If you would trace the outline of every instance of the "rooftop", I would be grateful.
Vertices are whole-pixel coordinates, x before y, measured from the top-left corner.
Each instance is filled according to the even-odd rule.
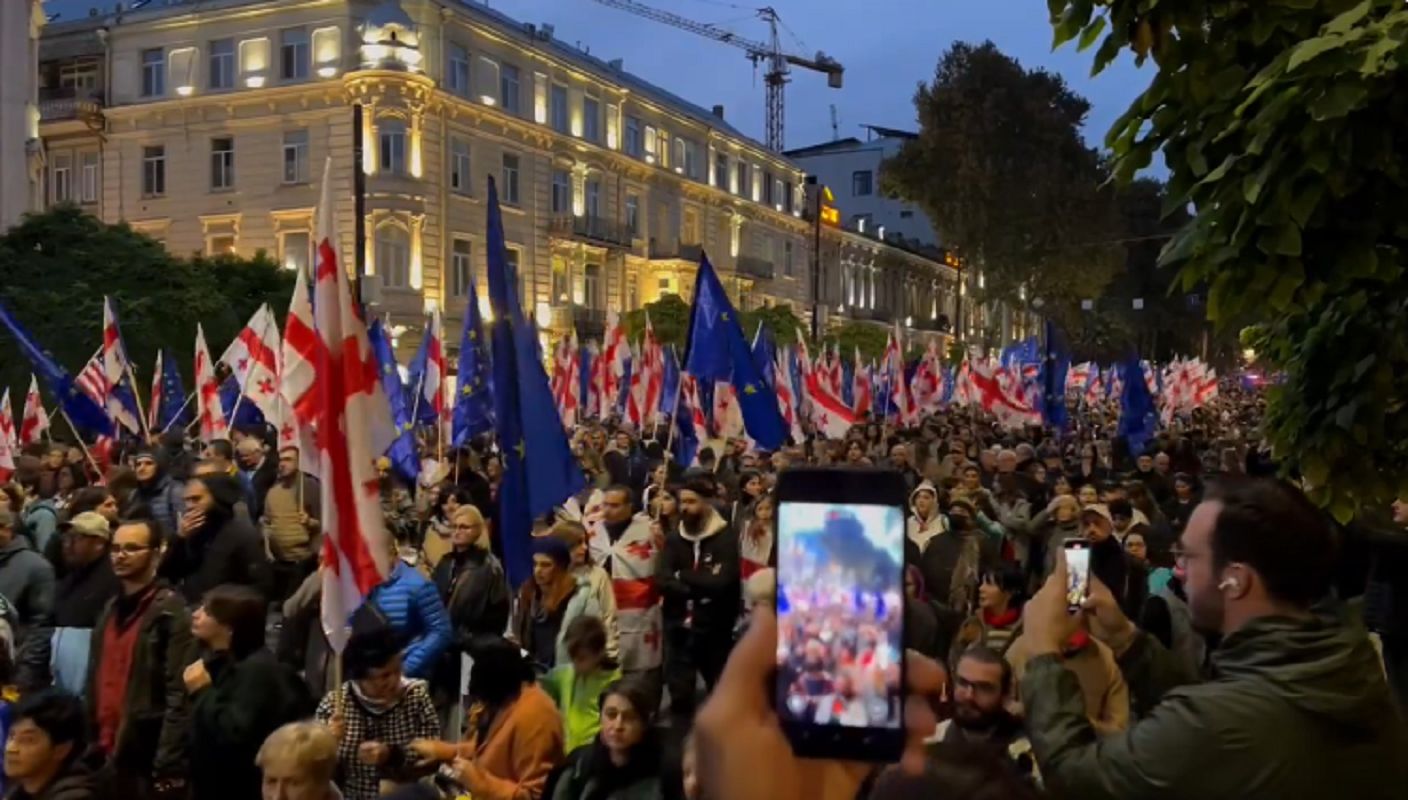
[[[553,36],[547,35],[551,28],[520,21],[492,8],[470,0],[449,0],[461,12],[476,21],[489,26],[512,39],[547,51],[554,57],[606,81],[617,83],[652,102],[730,137],[741,140],[766,153],[765,145],[735,128],[708,109],[691,102]],[[263,3],[267,0],[115,0],[44,0],[43,7],[52,26],[84,27],[73,23],[86,23],[93,26],[134,22],[201,10],[207,11]]]

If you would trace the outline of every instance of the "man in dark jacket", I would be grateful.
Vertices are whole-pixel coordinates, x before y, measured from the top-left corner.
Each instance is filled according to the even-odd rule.
[[[510,591],[502,565],[482,541],[487,534],[482,514],[474,506],[461,506],[451,518],[451,551],[444,556],[436,567],[432,579],[445,606],[452,632],[452,644],[440,659],[432,685],[437,707],[445,707],[449,701],[458,699],[461,680],[461,653],[472,655],[483,642],[500,637],[507,627],[510,613]]]
[[[82,703],[76,698],[59,690],[47,689],[27,697],[16,706],[5,750],[4,769],[9,789],[5,800],[94,800],[107,797],[95,775],[97,760],[87,749]]]
[[[247,519],[237,517],[234,506],[241,500],[241,489],[237,479],[224,475],[213,474],[191,479],[185,486],[186,509],[159,569],[159,574],[179,589],[189,605],[199,604],[206,591],[224,583],[249,585],[268,596],[270,583],[268,566],[263,540]]]
[[[115,787],[122,797],[149,797],[155,783],[172,790],[183,782],[186,768],[186,735],[190,709],[182,677],[184,669],[197,655],[183,598],[155,577],[164,538],[159,528],[147,519],[120,524],[111,546],[112,570],[121,584],[121,594],[107,603],[93,630],[86,695],[88,726],[96,733],[96,746],[111,760]]]
[[[663,615],[666,640],[665,680],[670,692],[672,712],[683,719],[689,719],[695,707],[696,675],[702,676],[710,691],[715,686],[730,651],[741,598],[739,553],[737,535],[712,505],[713,484],[694,478],[680,492],[680,526],[669,533],[658,566],[658,586],[664,598]]]
[[[251,517],[257,521],[263,516],[265,496],[278,478],[278,470],[275,460],[270,458],[262,440],[254,436],[249,436],[241,441],[237,447],[238,470],[237,477],[241,482],[245,498]]]
[[[9,510],[0,510],[0,592],[18,611],[22,628],[27,629],[48,624],[53,608],[55,584],[53,568],[40,554],[31,549],[26,539],[18,535],[17,527],[19,523],[17,516]]]
[[[51,665],[55,684],[81,697],[85,691],[85,679],[89,665],[91,633],[104,607],[120,590],[108,556],[111,527],[106,517],[88,510],[61,524],[62,558],[67,570],[57,587],[53,618]]]
[[[609,473],[612,483],[630,486],[636,496],[640,496],[650,472],[650,466],[645,455],[634,443],[630,434],[625,431],[619,431],[614,434],[612,447],[603,456],[603,462]]]
[[[165,532],[176,532],[181,516],[184,512],[184,484],[174,479],[168,474],[164,451],[142,448],[135,453],[133,462],[138,484],[135,495],[146,508],[151,517],[161,524]]]
[[[1030,735],[1046,783],[1067,798],[1195,798],[1230,797],[1276,800],[1346,797],[1402,800],[1408,781],[1408,734],[1362,624],[1342,607],[1325,601],[1333,577],[1336,542],[1323,516],[1296,488],[1267,479],[1245,479],[1216,487],[1190,518],[1178,556],[1194,626],[1224,636],[1212,656],[1212,675],[1202,684],[1149,635],[1134,628],[1103,584],[1094,583],[1086,612],[1092,631],[1112,646],[1136,700],[1151,711],[1123,733],[1098,739],[1086,719],[1079,685],[1060,660],[1060,648],[1071,627],[1065,607],[1066,570],[1063,559],[1043,589],[1027,605],[1025,629],[1033,650],[1021,686]]]

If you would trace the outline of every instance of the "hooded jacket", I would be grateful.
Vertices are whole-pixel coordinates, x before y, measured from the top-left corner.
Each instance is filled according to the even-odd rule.
[[[109,797],[97,775],[103,766],[101,753],[94,749],[86,752],[61,769],[52,781],[41,791],[31,794],[16,784],[5,796],[7,800],[98,800]]]
[[[47,624],[53,611],[56,583],[53,568],[43,556],[31,549],[26,539],[16,535],[12,540],[0,548],[0,595],[6,598],[18,612],[20,625],[25,628]]]
[[[242,490],[237,480],[225,476],[207,476],[202,478],[212,495],[214,502],[201,529],[183,537],[178,535],[170,541],[158,574],[179,589],[189,605],[198,604],[206,592],[218,585],[229,583],[248,585],[268,595],[270,587],[269,569],[262,537],[248,520],[235,514],[235,504],[240,501]]]
[[[911,512],[906,521],[906,536],[921,552],[926,549],[932,539],[948,531],[948,520],[939,507],[938,501],[939,493],[932,482],[925,480],[915,487],[909,496],[909,508]],[[921,519],[915,509],[915,499],[920,491],[926,491],[934,495],[934,505],[931,515],[926,519]]]
[[[1097,741],[1086,720],[1077,679],[1051,654],[1031,659],[1021,685],[1033,745],[1047,783],[1069,798],[1240,798],[1244,800],[1321,800],[1328,797],[1397,800],[1408,797],[1408,732],[1387,687],[1376,654],[1361,623],[1340,607],[1325,607],[1304,618],[1263,617],[1228,635],[1212,657],[1212,679],[1163,691],[1146,676],[1178,672],[1167,665],[1171,655],[1147,634],[1140,634],[1119,660],[1133,694],[1161,695],[1148,715],[1123,733]]]
[[[174,537],[178,530],[179,521],[184,510],[184,483],[171,477],[168,471],[168,460],[164,452],[160,451],[149,452],[156,461],[157,471],[153,479],[139,485],[134,495],[148,508],[152,518],[162,525],[168,536]]]
[[[663,615],[667,627],[684,625],[687,619],[693,631],[702,637],[730,637],[738,615],[741,601],[739,552],[736,533],[711,506],[698,533],[688,533],[682,521],[677,530],[670,532],[658,564],[658,584],[664,598]]]

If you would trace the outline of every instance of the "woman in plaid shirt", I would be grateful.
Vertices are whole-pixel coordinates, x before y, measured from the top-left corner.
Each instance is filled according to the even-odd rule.
[[[437,737],[440,725],[426,681],[405,678],[402,669],[402,655],[394,634],[387,628],[352,636],[344,654],[344,668],[351,679],[323,698],[317,709],[316,720],[330,725],[339,742],[337,781],[347,800],[375,800],[392,787],[411,782],[428,772],[415,767],[415,757],[404,747],[415,739]]]

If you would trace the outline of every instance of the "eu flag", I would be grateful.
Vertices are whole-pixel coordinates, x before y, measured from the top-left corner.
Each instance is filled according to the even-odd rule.
[[[73,377],[54,360],[51,354],[41,348],[4,306],[0,304],[0,322],[10,333],[34,369],[58,400],[60,409],[73,426],[97,435],[112,435],[113,427],[106,410],[75,386]]]
[[[395,425],[396,435],[386,453],[393,469],[408,487],[414,487],[419,471],[413,423],[409,417],[403,385],[392,350],[381,320],[377,319],[367,328],[368,338],[384,393],[390,406],[391,418]]]
[[[681,385],[681,374],[678,361],[673,344],[664,346],[662,387],[658,410],[669,417],[675,410],[673,405],[677,403],[680,395]]]
[[[228,426],[249,429],[257,428],[265,424],[265,418],[257,406],[246,397],[242,397],[241,389],[234,375],[230,373],[219,387],[221,404],[227,416]]]
[[[490,338],[495,426],[503,461],[503,475],[499,490],[499,524],[508,578],[515,587],[531,577],[532,561],[530,538],[532,520],[581,490],[585,484],[581,469],[569,446],[542,362],[534,356],[538,350],[535,330],[524,317],[514,268],[508,262],[495,179],[488,178],[486,245],[489,295],[494,317]]]
[[[465,447],[472,438],[493,429],[494,423],[488,352],[484,338],[484,329],[477,298],[477,292],[471,275],[467,288],[467,302],[458,357],[458,380],[453,414],[452,441],[454,447]]]
[[[186,394],[176,357],[169,351],[165,349],[162,354],[161,403],[157,418],[159,431],[164,432],[174,425],[185,426],[191,418],[186,399]]]
[[[1123,390],[1117,435],[1126,440],[1129,454],[1135,456],[1143,453],[1149,440],[1154,437],[1157,427],[1157,415],[1154,403],[1144,379],[1142,367],[1137,357],[1131,356],[1113,369],[1118,370],[1123,382]]]
[[[752,344],[752,353],[755,364],[766,386],[775,392],[775,382],[776,378],[774,366],[775,352],[775,347],[766,325],[760,322]]]
[[[1063,335],[1052,321],[1047,320],[1046,325],[1046,356],[1043,366],[1043,400],[1041,409],[1046,423],[1059,431],[1065,429],[1069,422],[1067,409],[1065,388],[1071,363],[1071,355]]]
[[[701,383],[725,380],[731,381],[737,394],[745,428],[761,449],[772,451],[782,446],[786,440],[785,426],[774,395],[764,383],[732,306],[707,256],[702,256],[697,276],[688,333],[685,369]]]

